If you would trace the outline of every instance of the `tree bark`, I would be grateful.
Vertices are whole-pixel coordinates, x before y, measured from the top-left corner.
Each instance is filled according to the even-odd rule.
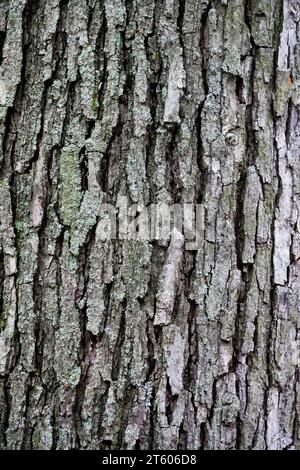
[[[0,444],[2,449],[289,449],[300,448],[299,346],[300,192],[300,95],[300,0],[0,0],[0,404]],[[102,240],[99,225],[99,206],[104,203],[116,204],[125,195],[133,203],[201,204],[204,209],[204,227],[198,250],[186,250],[184,242],[151,240]]]

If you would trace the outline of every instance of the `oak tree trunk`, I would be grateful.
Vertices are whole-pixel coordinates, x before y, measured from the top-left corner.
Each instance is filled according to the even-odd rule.
[[[283,449],[300,447],[299,329],[300,249],[300,124],[300,0],[0,0],[0,440],[2,449]],[[131,203],[201,204],[204,209],[203,235],[197,250],[188,250],[181,241],[103,239],[99,226],[99,205],[105,203],[117,205],[120,197],[128,197]]]

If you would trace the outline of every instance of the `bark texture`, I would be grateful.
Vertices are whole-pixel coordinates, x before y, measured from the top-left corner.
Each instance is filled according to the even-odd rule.
[[[6,449],[289,449],[300,448],[299,328],[300,250],[300,96],[300,0],[0,0],[0,405],[0,446]],[[101,240],[98,211],[101,202],[117,204],[120,196],[129,196],[132,202],[202,203],[205,209],[205,232],[198,251],[187,251],[183,241],[171,239],[168,244],[151,241]]]

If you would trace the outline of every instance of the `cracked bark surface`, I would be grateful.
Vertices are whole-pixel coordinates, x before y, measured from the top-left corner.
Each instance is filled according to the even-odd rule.
[[[299,327],[300,121],[300,0],[0,0],[0,446],[4,449],[289,449],[300,448]],[[172,239],[168,245],[152,241],[101,240],[98,211],[101,202],[117,204],[120,196],[129,196],[132,202],[203,203],[206,223],[198,251],[186,251],[183,243]]]

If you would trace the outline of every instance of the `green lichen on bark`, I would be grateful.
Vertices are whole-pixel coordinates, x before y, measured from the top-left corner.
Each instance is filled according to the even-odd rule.
[[[60,214],[63,224],[69,226],[76,220],[80,206],[81,198],[81,176],[80,172],[78,150],[76,146],[70,145],[63,148],[60,157],[60,198],[61,196]]]
[[[0,430],[0,447],[4,449],[290,449],[300,448],[299,424],[299,193],[300,170],[299,159],[299,0],[211,0],[138,0],[0,1]],[[154,203],[202,203],[204,225],[197,250],[187,250],[185,240],[174,232],[170,240],[104,240],[100,203],[118,204],[124,195],[131,202],[147,205]]]

